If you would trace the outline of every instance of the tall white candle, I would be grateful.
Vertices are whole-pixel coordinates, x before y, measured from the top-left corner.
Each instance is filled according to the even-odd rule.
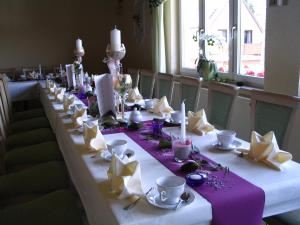
[[[181,105],[181,140],[184,141],[185,141],[186,137],[186,127],[185,112],[185,105],[184,100]]]
[[[119,51],[121,47],[121,31],[119,30],[115,27],[112,31],[111,29],[110,36],[110,41],[111,51]]]
[[[78,38],[76,41],[76,47],[77,51],[81,51],[83,48],[82,44],[82,40]]]
[[[41,64],[39,64],[39,75],[41,75]]]

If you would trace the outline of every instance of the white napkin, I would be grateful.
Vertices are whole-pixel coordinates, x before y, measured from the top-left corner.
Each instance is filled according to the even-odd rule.
[[[277,142],[274,132],[272,131],[269,132],[263,136],[254,131],[253,131],[251,136],[251,140],[250,149],[248,156],[252,159],[256,161],[261,161],[275,169],[280,170],[281,170],[281,164],[288,161],[292,159],[292,155],[288,152],[280,150],[278,145]]]
[[[75,105],[75,108],[74,113],[71,118],[73,122],[74,126],[74,127],[78,127],[82,126],[83,122],[87,117],[87,113],[86,108],[85,108],[81,105]]]
[[[169,105],[168,101],[166,97],[167,96],[163,96],[160,100],[154,99],[154,107],[151,109],[149,111],[159,115],[162,116],[165,114],[163,113],[171,113],[173,110]]]
[[[134,87],[136,88],[131,89],[128,91],[128,95],[127,100],[130,102],[137,102],[143,99],[143,98],[139,91],[138,87]]]
[[[33,71],[29,73],[28,77],[32,79],[38,79],[39,73],[38,73],[34,71]]]
[[[52,85],[50,85],[50,90],[49,88],[50,94],[50,95],[54,95],[54,97],[57,89],[57,87],[55,83],[52,83]]]
[[[101,116],[108,112],[109,111],[111,111],[115,113],[115,102],[113,86],[113,80],[112,75],[108,74],[102,74],[104,75],[94,76],[96,89],[96,92],[98,104],[100,115]]]
[[[124,160],[121,160],[117,155],[113,155],[111,163],[108,172],[107,171],[109,182],[110,182],[110,186],[113,192],[117,194],[119,199],[123,199],[129,197],[137,195],[143,195],[142,185],[141,178],[141,171],[139,162],[137,161],[128,162],[128,160],[125,156]]]
[[[91,140],[97,136],[98,128],[98,123],[97,121],[93,122],[91,121],[89,122],[83,123],[83,134],[84,140],[86,145],[90,147],[90,144]]]
[[[63,97],[65,92],[65,88],[57,88],[55,94],[55,99],[61,102],[63,101]]]
[[[106,141],[105,140],[101,132],[99,131],[97,131],[97,133],[96,137],[91,139],[90,142],[90,149],[91,149],[95,151],[101,151],[105,149],[107,149]]]
[[[192,132],[198,135],[203,135],[209,132],[214,130],[214,126],[211,125],[207,120],[206,114],[204,110],[204,109],[201,110],[195,113],[190,111],[188,113],[188,125],[187,127],[188,131]]]
[[[67,112],[72,104],[74,103],[75,97],[74,95],[64,95],[63,100],[64,112]]]

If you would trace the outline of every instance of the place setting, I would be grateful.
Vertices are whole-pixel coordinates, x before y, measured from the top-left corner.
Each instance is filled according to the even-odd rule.
[[[236,132],[231,130],[221,130],[216,133],[217,138],[217,142],[213,144],[212,145],[213,149],[219,150],[222,151],[231,151],[235,150],[241,146],[242,144],[241,142],[236,139]]]

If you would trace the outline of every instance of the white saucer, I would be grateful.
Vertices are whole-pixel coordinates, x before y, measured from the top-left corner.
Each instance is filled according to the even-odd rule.
[[[154,188],[146,197],[147,200],[150,204],[159,208],[168,209],[175,209],[178,203],[174,204],[166,204],[161,201],[158,193],[156,188]],[[194,201],[195,197],[195,195],[190,191],[186,189],[185,188],[185,192],[189,193],[190,197],[188,201],[186,202],[182,202],[178,208],[178,209],[186,206],[190,204]]]
[[[131,107],[135,105],[137,105],[144,106],[145,104],[144,100],[138,100],[140,101],[132,102],[125,102],[125,104],[127,107]]]
[[[110,162],[112,158],[112,154],[107,150],[105,150],[100,153],[100,157],[106,161],[109,161]],[[135,152],[133,150],[129,149],[128,149],[124,152],[124,156],[125,154],[130,160],[135,154]]]
[[[220,143],[216,143],[212,146],[215,148],[221,150],[227,151],[231,151],[241,146],[241,142],[240,142],[236,140],[234,140],[230,146],[226,146],[226,147],[221,145]]]

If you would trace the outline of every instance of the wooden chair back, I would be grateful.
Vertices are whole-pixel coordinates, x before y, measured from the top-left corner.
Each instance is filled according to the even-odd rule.
[[[4,68],[0,69],[0,74],[4,74],[8,76],[9,78],[15,80],[13,79],[17,79],[16,78],[17,73],[16,68]]]
[[[1,103],[2,107],[0,108],[3,108],[3,122],[5,123],[5,127],[7,128],[10,121],[10,115],[8,103],[7,96],[6,94],[3,80],[0,79],[0,91]]]
[[[155,80],[156,86],[156,97],[160,99],[161,97],[166,96],[168,100],[168,101],[171,105],[174,86],[174,75],[172,74],[162,73],[158,73],[156,77],[156,82]]]
[[[228,129],[232,119],[232,111],[233,105],[239,92],[239,87],[233,85],[221,83],[220,82],[210,81],[208,87],[208,116],[210,123],[212,123],[216,128],[221,129]]]
[[[179,80],[180,84],[180,97],[181,103],[184,99],[185,101],[186,111],[192,111],[196,112],[198,108],[202,83],[202,78],[199,78],[187,76],[180,76]]]
[[[151,98],[153,97],[153,93],[155,81],[155,73],[149,70],[141,69],[139,74],[140,80],[140,91],[143,97],[146,98]]]
[[[0,75],[0,81],[1,79],[4,87],[4,92],[1,91],[1,92],[3,96],[2,99],[3,97],[3,103],[5,107],[5,110],[7,106],[8,112],[9,119],[12,115],[13,110],[12,112],[13,107],[12,104],[11,96],[9,92],[8,85],[8,80],[7,76]],[[5,97],[4,95],[5,93]]]
[[[132,88],[139,87],[139,69],[132,68],[128,68],[127,71],[128,75],[129,73],[132,79]]]
[[[288,147],[288,139],[294,123],[296,110],[298,109],[300,101],[300,97],[286,95],[263,91],[257,90],[251,90],[251,130],[254,130],[263,135],[270,131],[274,131],[277,141],[279,146],[285,149]]]

